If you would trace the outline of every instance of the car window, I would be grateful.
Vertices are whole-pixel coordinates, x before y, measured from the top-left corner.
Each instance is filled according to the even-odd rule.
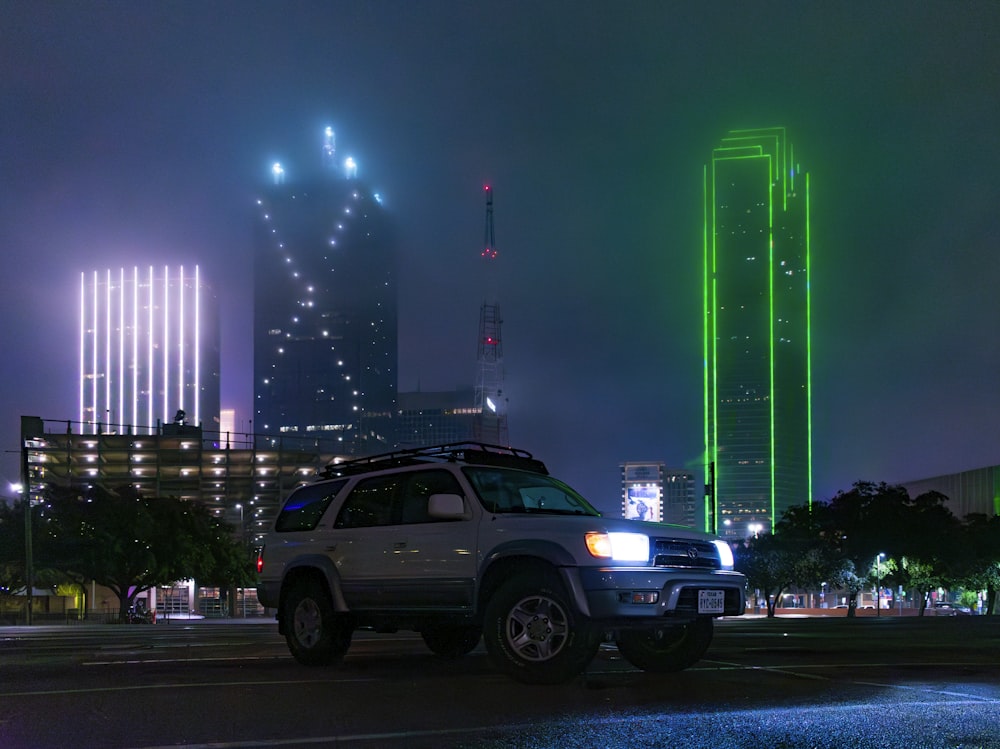
[[[550,476],[524,471],[491,467],[469,466],[463,468],[463,473],[469,478],[484,508],[491,513],[528,513],[573,514],[599,516],[599,512],[595,509],[580,495],[564,483]]]
[[[456,494],[460,495],[464,493],[457,479],[449,470],[430,470],[404,474],[408,479],[401,498],[401,511],[400,522],[404,524],[434,522],[441,521],[428,515],[428,499],[433,494]]]
[[[289,496],[275,522],[275,530],[279,532],[287,532],[309,530],[315,528],[332,500],[348,481],[346,480],[327,482],[304,486],[295,491]]]
[[[400,476],[392,475],[375,477],[360,481],[350,493],[343,503],[334,524],[335,528],[347,528],[368,527],[389,525],[393,523],[393,500],[398,491]]]

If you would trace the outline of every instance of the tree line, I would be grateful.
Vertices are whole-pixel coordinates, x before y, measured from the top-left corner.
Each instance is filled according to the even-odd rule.
[[[827,501],[792,507],[775,523],[774,532],[750,538],[735,548],[736,568],[747,576],[750,589],[759,589],[767,600],[768,616],[772,616],[782,593],[794,588],[819,590],[823,583],[848,594],[848,617],[855,614],[859,592],[879,583],[912,591],[923,615],[931,593],[938,588],[986,591],[986,613],[993,615],[1000,581],[1000,516],[972,514],[958,520],[946,505],[948,498],[939,492],[927,492],[912,499],[903,486],[857,481],[849,491],[842,491]]]
[[[31,507],[31,538],[35,588],[50,588],[73,582],[85,592],[92,581],[112,591],[119,601],[119,621],[124,621],[137,596],[153,588],[192,578],[202,586],[245,587],[255,584],[255,573],[249,551],[236,535],[235,527],[215,517],[205,506],[171,497],[145,497],[131,485],[113,489],[95,486],[84,491],[53,486],[45,491],[44,501]],[[27,588],[25,502],[0,505],[0,595],[12,595]]]

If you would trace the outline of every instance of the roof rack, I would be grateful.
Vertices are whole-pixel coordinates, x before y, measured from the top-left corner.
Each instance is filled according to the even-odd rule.
[[[323,479],[355,475],[388,468],[432,462],[457,462],[469,464],[505,466],[547,474],[548,470],[542,461],[535,459],[530,452],[520,449],[478,442],[458,442],[401,450],[358,458],[338,463],[330,462],[318,474]]]

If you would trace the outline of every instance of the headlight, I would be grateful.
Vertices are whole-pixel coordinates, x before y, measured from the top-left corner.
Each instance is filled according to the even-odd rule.
[[[594,557],[610,559],[617,561],[648,562],[649,558],[649,538],[645,534],[622,532],[600,533],[596,532],[586,533],[586,543],[588,550]]]
[[[728,543],[722,540],[713,540],[713,543],[716,547],[720,559],[721,565],[723,569],[732,570],[734,566],[734,558],[732,549]]]

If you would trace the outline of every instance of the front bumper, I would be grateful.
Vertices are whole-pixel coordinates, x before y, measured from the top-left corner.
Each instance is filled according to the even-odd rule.
[[[724,592],[724,611],[712,616],[735,616],[745,614],[746,594],[746,579],[741,573],[719,570],[691,570],[671,568],[621,568],[567,568],[569,587],[582,613],[594,619],[647,619],[666,617],[689,619],[698,616],[698,590],[720,590]],[[657,593],[655,602],[633,603],[634,593],[642,594]],[[641,594],[639,598],[650,598]]]

